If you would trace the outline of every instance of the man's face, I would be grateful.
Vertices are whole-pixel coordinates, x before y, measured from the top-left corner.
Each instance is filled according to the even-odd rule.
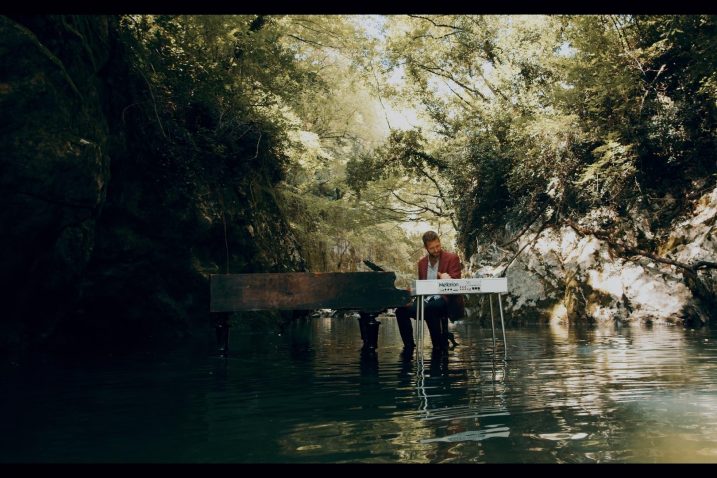
[[[429,242],[425,245],[426,249],[431,257],[436,258],[440,256],[442,249],[440,239],[436,239]]]

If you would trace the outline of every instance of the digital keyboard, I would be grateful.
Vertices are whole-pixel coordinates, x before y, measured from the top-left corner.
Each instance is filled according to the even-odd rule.
[[[492,293],[508,293],[507,278],[482,277],[482,278],[442,279],[420,280],[415,280],[412,282],[411,295],[415,296],[420,295],[440,295],[463,294]]]
[[[492,294],[497,294],[500,317],[503,334],[504,358],[507,359],[507,348],[501,294],[508,292],[507,278],[485,277],[477,278],[414,280],[410,292],[412,296],[448,295],[455,294],[488,294],[491,318],[491,324],[493,335],[493,345],[494,351],[496,346],[495,325],[493,310]],[[420,351],[422,347],[424,331],[423,325],[426,305],[423,300],[416,300],[416,317],[418,325],[416,331],[416,342]]]

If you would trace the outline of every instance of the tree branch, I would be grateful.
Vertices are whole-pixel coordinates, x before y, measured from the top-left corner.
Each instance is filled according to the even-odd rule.
[[[453,25],[445,24],[441,24],[437,23],[430,18],[424,16],[418,15],[411,15],[407,15],[411,18],[415,18],[423,20],[430,22],[434,26],[440,28],[449,28],[455,31],[460,31],[468,33],[472,33],[470,31],[460,27]]]
[[[412,37],[412,40],[417,40],[423,38],[429,38],[435,40],[441,40],[450,36],[452,36],[457,34],[460,32],[454,31],[438,37],[435,36],[430,34],[425,34]]]
[[[444,73],[443,69],[436,67],[430,67],[416,62],[416,66],[438,76],[449,79],[455,83],[460,86],[465,90],[479,97],[485,101],[488,101],[487,97],[478,90],[470,87],[462,82],[456,79],[450,74]]]
[[[532,241],[527,242],[510,260],[503,270],[498,274],[498,277],[503,277],[507,272],[507,270],[514,261],[522,252],[528,245],[534,245],[540,235],[546,228],[553,217],[554,213],[541,225]]]
[[[581,236],[592,235],[599,239],[604,241],[618,250],[630,255],[638,255],[646,257],[663,264],[672,265],[682,269],[692,275],[696,275],[696,270],[707,269],[717,269],[717,263],[706,261],[697,261],[691,265],[670,259],[658,256],[652,253],[629,244],[611,239],[607,233],[602,231],[597,231],[593,229],[580,226],[571,220],[567,218],[564,222],[574,230]]]
[[[321,48],[329,48],[338,50],[340,49],[331,45],[325,45],[320,43],[316,41],[305,39],[293,34],[287,33],[286,35],[299,41],[302,42]]]
[[[444,83],[454,95],[455,95],[468,106],[469,110],[469,111],[473,111],[474,109],[473,105],[465,99],[457,92],[452,88],[448,82],[444,81]]]
[[[449,202],[447,201],[443,192],[440,186],[436,180],[429,174],[417,163],[415,163],[416,168],[427,178],[434,184],[442,202],[447,206],[449,206]],[[455,230],[458,230],[458,227],[455,221],[454,214],[450,212],[449,217],[453,226]]]
[[[382,108],[384,115],[389,131],[393,130],[391,126],[385,106],[382,99],[381,94],[380,85],[374,67],[373,62],[371,62],[371,71],[373,76],[376,83],[376,87],[377,97]]]
[[[154,95],[152,86],[149,81],[140,67],[137,70],[145,81],[148,87],[148,90],[152,99],[153,107],[156,119],[157,119],[158,125],[162,134],[166,140],[167,136],[165,132],[161,121],[158,112],[156,99]]]
[[[507,242],[503,243],[499,247],[503,248],[511,244],[520,238],[534,223],[545,211],[548,208],[549,204],[546,204],[540,212],[520,231],[517,235]]]
[[[421,210],[430,212],[440,217],[444,217],[446,214],[441,211],[437,211],[427,206],[414,203],[408,201],[402,198],[395,193],[395,191],[391,191],[392,196],[401,202],[407,205],[415,207],[421,209]]]

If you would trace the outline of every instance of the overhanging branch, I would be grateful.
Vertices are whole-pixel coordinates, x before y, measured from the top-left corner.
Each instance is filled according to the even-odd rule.
[[[677,267],[684,270],[689,274],[695,276],[697,270],[710,269],[717,269],[717,263],[708,261],[698,261],[692,264],[687,264],[667,258],[661,257],[645,250],[623,242],[611,239],[606,232],[580,226],[570,219],[566,219],[565,224],[569,226],[581,236],[592,235],[606,242],[611,246],[619,251],[621,251],[628,255],[640,255],[651,259],[657,262]]]

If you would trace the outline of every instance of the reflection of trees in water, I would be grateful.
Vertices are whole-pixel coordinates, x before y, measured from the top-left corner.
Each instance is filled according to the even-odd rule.
[[[276,430],[277,460],[306,461],[462,462],[469,461],[511,462],[578,462],[630,460],[639,449],[642,457],[652,457],[638,438],[642,431],[653,446],[667,446],[667,425],[656,422],[646,402],[657,391],[676,391],[683,383],[696,383],[688,368],[689,355],[685,332],[672,328],[599,328],[563,326],[511,328],[508,332],[509,360],[502,361],[502,351],[493,352],[490,329],[457,323],[452,327],[461,345],[444,356],[430,354],[428,343],[422,364],[412,356],[407,360],[401,357],[401,344],[393,318],[382,317],[377,356],[362,355],[357,319],[348,317],[341,319],[311,319],[290,341],[310,348],[310,355],[284,355],[284,359],[302,378],[298,381],[305,389],[294,417]],[[255,413],[263,413],[260,403]],[[660,429],[664,436],[652,432]]]
[[[470,344],[470,337],[463,337],[470,347],[454,349],[452,357],[466,364],[468,383],[459,385],[470,390],[469,408],[463,418],[458,410],[452,410],[455,425],[438,430],[437,435],[449,438],[435,450],[434,461],[451,460],[450,455],[469,456],[477,460],[482,456],[489,456],[491,461],[516,461],[516,456],[509,450],[532,450],[536,455],[522,454],[531,461],[563,462],[619,459],[628,455],[617,446],[626,435],[625,424],[634,424],[646,419],[641,412],[636,416],[625,410],[623,404],[647,398],[662,389],[678,390],[683,384],[693,381],[683,331],[672,328],[651,329],[568,327],[550,326],[512,329],[508,334],[509,358],[507,363],[491,361],[491,339],[483,337]],[[495,430],[513,429],[507,436],[496,439],[485,439],[491,428]],[[517,412],[529,414],[530,418],[516,419],[509,414]],[[452,434],[464,442],[450,444]],[[603,449],[598,455],[588,450]]]
[[[284,335],[291,358],[298,361],[313,362],[316,352],[313,343],[313,334],[311,328],[311,323],[312,319],[308,319],[302,318],[291,323],[286,327]]]
[[[362,460],[423,462],[444,460],[452,457],[449,448],[422,443],[425,439],[436,438],[436,427],[447,427],[456,432],[460,431],[460,420],[450,420],[450,409],[466,407],[467,391],[464,385],[467,379],[467,372],[461,361],[451,363],[451,355],[428,354],[419,373],[415,357],[401,357],[401,341],[392,318],[380,317],[382,323],[377,355],[362,354],[358,324],[356,318],[348,317],[341,319],[313,319],[308,328],[311,332],[314,368],[312,381],[318,393],[331,391],[331,403],[324,408],[321,423],[298,423],[284,433],[278,443],[284,454],[300,461],[304,455],[307,461],[323,461]],[[417,376],[423,376],[423,386],[428,396],[422,403],[417,388]],[[417,412],[422,405],[428,417]],[[434,410],[437,416],[431,419]]]
[[[515,403],[510,407],[532,412],[525,438],[529,443],[517,446],[543,452],[557,461],[601,461],[628,458],[624,451],[615,448],[614,442],[623,444],[627,429],[635,424],[649,421],[642,411],[634,415],[632,406],[626,405],[650,398],[658,391],[678,389],[691,381],[690,354],[685,352],[684,332],[673,328],[598,328],[552,325],[547,328],[512,330],[511,338],[514,343],[527,346],[511,348],[512,372],[510,395]]]
[[[462,392],[459,400],[455,400],[451,407],[432,409],[435,430],[433,438],[423,441],[432,445],[429,455],[431,462],[447,462],[486,461],[485,449],[499,437],[499,443],[505,444],[505,440],[511,435],[506,423],[507,412],[506,403],[507,363],[503,360],[502,343],[494,351],[492,337],[490,329],[477,327],[477,323],[455,325],[454,330],[460,345],[450,352],[447,367],[451,387]]]

